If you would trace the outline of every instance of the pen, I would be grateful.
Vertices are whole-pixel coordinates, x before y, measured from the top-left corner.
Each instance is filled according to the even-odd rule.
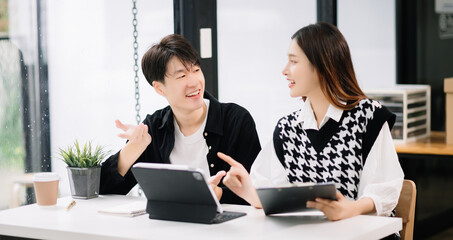
[[[68,211],[73,207],[76,205],[76,201],[74,200],[67,206],[66,211]]]

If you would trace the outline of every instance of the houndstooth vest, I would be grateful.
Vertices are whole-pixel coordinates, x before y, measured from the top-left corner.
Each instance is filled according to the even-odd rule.
[[[300,110],[286,116],[280,119],[274,131],[273,138],[276,154],[287,173],[287,177],[290,183],[299,182],[314,182],[319,183],[334,182],[337,188],[343,195],[353,199],[357,199],[360,177],[366,159],[383,125],[387,121],[391,130],[395,121],[395,115],[375,100],[363,99],[354,109],[344,111],[339,122],[331,119],[319,130],[308,129],[304,130],[301,123],[296,123]]]

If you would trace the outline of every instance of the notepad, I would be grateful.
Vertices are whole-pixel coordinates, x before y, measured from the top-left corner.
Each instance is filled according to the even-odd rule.
[[[133,217],[145,214],[146,212],[146,202],[142,201],[136,201],[129,203],[120,205],[108,208],[98,210],[99,213],[106,214],[114,215],[116,216]]]

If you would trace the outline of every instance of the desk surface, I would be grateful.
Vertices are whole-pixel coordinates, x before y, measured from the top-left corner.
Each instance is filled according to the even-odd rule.
[[[413,142],[395,144],[395,146],[397,153],[412,154],[440,155],[448,155],[453,156],[453,144],[446,144],[445,136],[445,132],[440,132],[432,131],[431,136],[427,138],[419,139]]]
[[[400,230],[402,225],[400,218],[369,216],[359,216],[340,221],[331,222],[318,213],[303,216],[299,215],[266,217],[262,211],[249,206],[231,205],[224,205],[225,210],[246,212],[247,216],[232,220],[224,223],[211,225],[155,220],[149,219],[147,214],[132,218],[108,215],[97,213],[99,209],[116,206],[133,201],[141,201],[145,202],[145,198],[112,195],[104,196],[95,199],[85,200],[77,200],[77,204],[69,212],[64,209],[72,201],[71,197],[59,198],[56,206],[42,207],[34,204],[17,208],[0,211],[0,235],[6,235],[30,238],[49,239],[195,239],[199,240],[206,239],[292,239],[296,236],[301,236],[305,239],[378,239]]]

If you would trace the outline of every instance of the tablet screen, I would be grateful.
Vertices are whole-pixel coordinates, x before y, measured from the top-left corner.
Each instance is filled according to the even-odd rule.
[[[336,200],[336,189],[334,183],[320,183],[316,184],[296,184],[287,186],[266,188],[258,188],[257,192],[264,211],[266,215],[280,213],[286,213],[304,211],[309,209],[305,206],[307,201],[311,201],[318,197],[327,199]]]

